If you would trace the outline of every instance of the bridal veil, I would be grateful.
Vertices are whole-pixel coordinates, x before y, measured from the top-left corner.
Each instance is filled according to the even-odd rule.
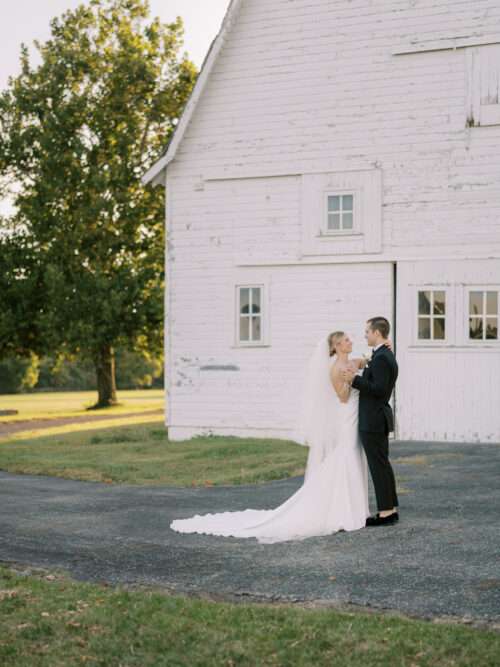
[[[329,352],[328,336],[323,336],[317,343],[310,357],[305,370],[300,395],[300,401],[297,420],[293,433],[294,442],[310,447],[305,475],[305,480],[316,467],[322,463],[327,455],[332,452],[338,443],[338,425],[341,403],[333,387],[330,377],[330,371],[333,360]]]

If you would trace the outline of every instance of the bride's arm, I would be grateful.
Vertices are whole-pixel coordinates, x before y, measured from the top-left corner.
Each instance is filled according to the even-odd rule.
[[[332,366],[330,370],[330,379],[334,389],[338,396],[341,402],[347,402],[349,398],[351,390],[351,385],[343,380],[340,375],[337,371],[337,369]]]

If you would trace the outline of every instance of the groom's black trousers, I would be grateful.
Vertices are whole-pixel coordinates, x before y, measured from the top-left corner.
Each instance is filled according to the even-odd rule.
[[[396,485],[393,470],[388,457],[389,449],[388,433],[386,428],[386,433],[378,432],[360,431],[360,437],[367,459],[374,486],[378,511],[390,510],[394,507],[398,507],[398,500],[396,492]]]

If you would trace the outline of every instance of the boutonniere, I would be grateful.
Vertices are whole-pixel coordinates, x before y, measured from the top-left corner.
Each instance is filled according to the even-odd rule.
[[[368,354],[363,353],[362,356],[365,360],[366,362],[365,367],[366,369],[369,365],[371,361],[371,355],[366,355]]]

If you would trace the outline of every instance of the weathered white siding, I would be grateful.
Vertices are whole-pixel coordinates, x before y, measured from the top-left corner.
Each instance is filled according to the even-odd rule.
[[[292,265],[251,268],[235,266],[235,254],[265,246],[278,257],[294,252],[300,236],[300,202],[297,177],[208,182],[202,190],[195,190],[196,179],[169,180],[169,213],[173,222],[169,237],[169,283],[171,287],[169,321],[171,360],[166,366],[170,389],[168,402],[170,439],[183,439],[202,432],[287,436],[294,424],[305,361],[318,339],[329,331],[344,329],[357,337],[355,352],[365,351],[361,327],[368,316],[379,313],[392,313],[392,265],[388,263],[333,265],[326,263],[308,267]],[[268,292],[269,311],[264,310],[264,317],[269,319],[269,347],[243,348],[235,346],[235,325],[234,292],[236,283],[264,282]]]
[[[287,437],[294,422],[300,396],[300,385],[307,357],[320,337],[331,331],[343,329],[356,336],[355,354],[365,351],[362,335],[362,324],[370,315],[391,312],[391,265],[379,263],[372,264],[318,265],[304,271],[303,267],[272,267],[254,272],[226,271],[195,271],[199,277],[195,289],[180,290],[174,295],[171,333],[174,355],[171,373],[171,426],[169,434],[172,439],[187,438],[197,433],[210,432],[227,434]],[[264,281],[269,292],[269,323],[271,344],[266,347],[234,348],[233,284],[240,281]],[[183,281],[182,275],[174,270],[171,278],[178,283]]]
[[[168,314],[166,369],[169,395],[167,420],[173,440],[211,429],[215,432],[286,434],[292,423],[299,370],[318,336],[340,326],[355,334],[360,345],[365,318],[381,313],[392,319],[392,262],[406,262],[398,270],[398,285],[405,285],[409,270],[423,260],[435,260],[421,267],[452,267],[451,258],[477,258],[477,271],[489,257],[488,275],[500,274],[500,125],[466,127],[469,91],[467,49],[488,42],[500,42],[500,3],[490,0],[472,2],[387,0],[383,2],[314,0],[243,0],[235,25],[228,34],[173,161],[167,166]],[[402,438],[500,439],[493,404],[499,395],[486,389],[498,379],[498,358],[489,350],[412,351],[405,337],[406,313],[403,290],[398,298],[398,358],[402,373],[397,392],[398,434]],[[304,175],[370,170],[382,171],[382,248],[371,253],[304,255],[302,229],[311,211],[305,210],[301,194]],[[268,280],[270,297],[270,347],[243,349],[233,347],[234,283]],[[450,399],[447,417],[440,413],[425,387],[425,370],[432,371],[437,362]],[[464,388],[471,360],[477,361],[483,384],[475,383],[478,394]],[[476,401],[469,425],[464,414],[466,401]],[[206,366],[235,366],[237,370],[200,370]]]
[[[468,303],[466,286],[474,286],[478,289],[483,285],[500,284],[500,260],[448,260],[439,262],[435,261],[398,262],[397,294],[397,347],[400,370],[397,393],[398,437],[405,439],[500,442],[500,341],[468,341]],[[446,327],[449,339],[447,343],[415,340],[417,314],[415,292],[419,290],[446,289]]]

